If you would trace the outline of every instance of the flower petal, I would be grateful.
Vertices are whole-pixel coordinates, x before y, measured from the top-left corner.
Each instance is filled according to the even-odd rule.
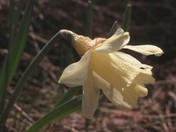
[[[89,119],[93,119],[93,115],[98,105],[99,97],[99,88],[98,90],[94,84],[92,74],[90,73],[88,77],[83,86],[83,93],[82,108],[82,112],[85,117]]]
[[[124,32],[123,29],[119,28],[115,33],[115,34],[105,41],[98,47],[94,50],[101,52],[108,53],[109,53],[113,52],[117,50],[119,50],[129,42],[130,38],[129,34],[128,32]]]
[[[144,64],[143,64],[135,58],[132,56],[123,52],[117,51],[119,52],[116,52],[112,53],[114,57],[112,58],[116,58],[115,57],[120,59],[124,61],[125,62],[127,62],[125,64],[129,63],[130,64],[133,66],[135,66],[137,68],[151,69],[152,67],[148,65]]]
[[[151,69],[141,69],[140,72],[136,77],[133,82],[133,83],[138,84],[151,84],[155,82],[155,80],[152,76],[152,72]]]
[[[129,57],[133,60],[132,63],[131,63],[127,61],[129,56],[129,55],[126,54],[121,52],[115,52],[107,54],[105,54],[97,52],[93,52],[91,57],[90,66],[91,70],[95,71],[98,75],[99,75],[105,80],[111,84],[115,87],[123,88],[128,86],[133,82],[134,78],[138,75],[140,71],[140,67],[141,67],[144,65],[131,56]]]
[[[137,46],[127,45],[122,48],[124,49],[129,49],[140,53],[144,55],[153,55],[160,56],[164,53],[159,47],[152,45],[141,45]]]
[[[143,87],[145,86],[140,85],[136,85],[134,88],[135,92],[134,93],[140,97],[144,97],[147,96],[148,92],[147,88]]]
[[[93,72],[94,77],[94,81],[95,80],[98,87],[98,88],[102,89],[103,92],[108,99],[116,106],[120,109],[131,109],[131,106],[125,102],[123,97],[122,95],[116,88],[112,87],[112,85],[99,76],[97,73]]]
[[[137,85],[133,84],[129,87],[124,89],[122,93],[123,97],[124,97],[124,101],[128,103],[132,108],[136,108],[138,105],[138,101],[140,97],[144,97],[146,96],[148,92],[147,88],[146,88],[141,85]]]
[[[59,83],[62,83],[70,87],[73,87],[83,85],[84,82],[87,78],[87,73],[89,64],[90,56],[90,51],[87,51],[82,57],[80,60],[80,61],[77,62],[70,65],[66,68],[64,70],[59,80]]]

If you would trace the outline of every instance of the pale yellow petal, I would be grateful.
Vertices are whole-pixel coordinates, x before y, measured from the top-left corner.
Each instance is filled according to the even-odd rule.
[[[143,64],[135,58],[132,56],[123,52],[117,51],[119,52],[116,52],[112,53],[114,57],[112,58],[116,57],[128,63],[129,63],[134,66],[138,68],[151,69],[152,67],[148,65],[144,64]]]
[[[94,78],[95,81],[99,89],[100,88],[102,90],[105,95],[117,108],[122,109],[131,109],[131,106],[125,102],[123,97],[121,93],[116,88],[112,87],[112,85],[99,76],[97,73],[93,72]]]
[[[90,72],[89,76],[85,82],[83,86],[83,93],[82,108],[82,112],[85,117],[89,119],[93,119],[93,116],[96,109],[98,105],[99,97],[99,88],[98,90],[94,84],[94,82],[91,74]]]
[[[98,87],[102,90],[106,97],[116,106],[120,109],[128,109],[137,108],[138,104],[138,101],[140,97],[145,97],[147,95],[148,91],[143,85],[139,85],[133,84],[128,87],[124,88],[122,89],[124,90],[119,90],[119,88],[115,87],[114,87],[109,83],[102,78],[97,74],[94,71],[94,76]]]
[[[123,97],[124,97],[124,101],[128,103],[132,108],[136,108],[138,105],[138,101],[140,97],[145,97],[147,95],[148,91],[144,86],[140,85],[137,85],[133,84],[129,87],[125,88],[124,89],[122,93]]]
[[[133,83],[138,84],[151,84],[155,82],[155,80],[152,76],[152,72],[151,69],[141,69],[140,72],[136,77],[133,82]]]
[[[138,104],[138,96],[135,95],[135,94],[128,91],[129,92],[124,92],[123,94],[124,100],[127,104],[131,106],[131,108],[137,108]]]
[[[144,66],[138,61],[133,61],[133,63],[132,64],[124,59],[129,57],[129,55],[119,52],[115,52],[108,54],[106,54],[94,52],[92,55],[90,63],[90,67],[92,71],[94,71],[104,79],[115,87],[117,86],[120,89],[129,86],[137,75],[138,75],[140,71],[140,67]]]
[[[95,49],[96,51],[105,53],[109,53],[119,50],[129,42],[130,38],[129,34],[128,32],[124,32],[123,29],[119,28],[115,33],[115,34],[105,41],[98,47]]]
[[[144,55],[153,55],[160,56],[164,53],[159,47],[152,45],[139,45],[137,46],[127,45],[122,48],[127,49],[129,49],[140,53]]]
[[[59,80],[59,83],[62,83],[70,87],[73,87],[83,85],[84,82],[87,78],[87,73],[89,65],[90,56],[90,52],[89,51],[85,53],[80,60],[80,61],[77,62],[70,65],[66,68],[64,70]]]
[[[139,84],[145,84],[154,83],[155,79],[152,76],[152,66],[151,66],[144,64],[143,64],[133,57],[132,56],[122,52],[116,52],[112,54],[115,56],[117,57],[115,58],[120,58],[122,60],[127,62],[127,63],[123,65],[129,65],[130,66],[131,64],[131,68],[134,68],[134,65],[136,69],[137,67],[136,72],[138,72],[134,75],[137,75],[133,77],[135,78],[130,77],[134,80],[131,81],[137,82]],[[130,69],[128,72],[128,74],[132,76],[131,71]],[[123,66],[125,67],[127,66]]]
[[[107,97],[110,100],[115,104],[121,108],[119,109],[128,108],[135,108],[137,107],[139,98],[142,97],[146,96],[148,92],[144,85],[145,84],[153,83],[154,82],[154,78],[152,77],[151,66],[140,63],[140,62],[131,56],[125,53],[119,52],[112,52],[114,53],[106,54],[94,53],[92,54],[91,63],[90,65],[97,79],[96,82],[98,82],[98,84],[99,88],[103,90],[103,92]]]
[[[148,92],[147,88],[143,87],[145,86],[140,85],[136,85],[134,88],[135,92],[139,97],[143,97],[147,96]]]

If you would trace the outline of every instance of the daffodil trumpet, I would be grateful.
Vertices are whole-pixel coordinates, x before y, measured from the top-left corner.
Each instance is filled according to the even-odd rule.
[[[163,51],[159,47],[152,45],[126,45],[130,42],[130,37],[128,32],[124,32],[120,27],[110,38],[98,38],[92,39],[88,37],[80,35],[68,30],[61,30],[60,32],[63,37],[71,41],[75,49],[82,58],[77,62],[72,64],[65,68],[58,82],[66,85],[70,87],[83,86],[82,112],[85,117],[89,119],[93,119],[94,113],[98,105],[100,93],[101,89],[103,93],[118,109],[132,109],[137,107],[139,98],[147,96],[148,90],[144,85],[154,83],[155,80],[152,76],[152,66],[147,65],[142,63],[130,55],[121,51],[121,49],[127,49],[135,51],[140,53],[144,55],[154,55],[159,56],[163,54]]]

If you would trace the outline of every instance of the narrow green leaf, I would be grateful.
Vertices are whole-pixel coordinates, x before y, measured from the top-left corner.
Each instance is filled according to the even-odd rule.
[[[25,1],[23,0],[19,0],[18,4],[17,2],[18,6],[16,8],[14,0],[10,0],[10,9],[9,14],[10,12],[9,17],[10,15],[9,19],[10,29],[10,33],[9,46],[13,43],[14,43],[13,41],[17,34],[17,30],[19,26],[19,22],[22,9],[23,5]]]
[[[14,0],[10,0],[9,3],[9,19],[10,33],[10,42],[14,33],[14,23],[15,11],[14,13],[15,8],[15,4]]]
[[[0,110],[1,112],[4,108],[4,104],[5,96],[4,94],[7,86],[7,73],[6,75],[7,69],[6,71],[7,65],[6,67],[7,61],[7,56],[6,56],[3,63],[2,69],[0,71]],[[14,9],[15,7],[14,0],[10,0],[9,3],[9,19],[10,33],[10,35],[12,31],[13,33],[13,29],[14,13]]]
[[[8,103],[6,108],[5,109],[1,114],[0,112],[0,122],[3,122],[7,117],[9,113],[17,99],[22,90],[24,85],[34,71],[39,63],[45,56],[53,46],[58,39],[60,38],[59,34],[61,33],[59,32],[55,34],[41,50],[35,57],[29,65],[23,74],[18,82],[12,95]]]
[[[80,87],[74,87],[76,88],[72,88],[68,91],[66,92],[68,93],[66,93],[59,99],[57,103],[56,103],[54,108],[61,105],[62,104],[72,99],[75,95],[79,93],[81,89]]]
[[[51,111],[46,115],[42,118],[37,121],[32,127],[27,130],[27,132],[38,132],[43,128],[45,127],[50,123],[57,119],[60,119],[80,109],[81,108],[82,96],[78,96],[80,97],[75,98],[68,102],[63,104],[63,105],[57,107]]]
[[[20,59],[22,55],[23,51],[26,41],[29,25],[32,12],[33,6],[33,1],[35,0],[30,0],[28,5],[25,11],[22,21],[21,26],[18,33],[17,33],[15,38],[13,42],[14,43],[10,43],[8,54],[3,64],[3,68],[0,74],[0,107],[2,110],[4,106],[4,102],[6,90],[8,85],[12,79],[16,70]],[[12,20],[13,22],[15,18],[14,17],[15,14],[13,14],[13,20]],[[14,1],[11,0],[12,4],[14,4]],[[14,5],[11,7],[14,8]],[[11,13],[13,11],[12,9]],[[11,23],[12,25],[14,24],[12,23]],[[12,29],[14,28],[12,27],[11,27]]]
[[[115,21],[112,26],[108,34],[109,37],[113,35],[116,31],[119,26],[119,25],[117,21]]]
[[[90,37],[92,37],[92,33],[93,21],[93,4],[91,0],[88,0],[88,5],[87,18],[87,35]]]
[[[8,82],[10,82],[17,68],[18,64],[20,60],[25,46],[28,33],[29,26],[32,13],[33,8],[33,4],[34,0],[30,0],[24,13],[24,15],[20,24],[19,30],[12,43],[10,43],[10,47],[8,57],[8,66],[7,64],[8,68],[9,71],[8,74],[9,72],[8,76],[9,74]],[[18,17],[20,16],[15,16]],[[14,18],[17,19],[19,18]],[[17,21],[16,19],[15,21]]]
[[[130,23],[132,10],[131,5],[132,4],[128,3],[125,9],[122,22],[122,29],[123,27],[124,31],[128,31],[129,25]]]

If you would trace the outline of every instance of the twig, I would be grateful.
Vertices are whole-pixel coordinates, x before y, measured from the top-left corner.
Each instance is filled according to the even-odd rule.
[[[21,107],[16,104],[15,103],[14,108],[19,112],[20,112],[23,117],[25,117],[25,119],[29,121],[29,122],[31,126],[34,122],[34,120],[24,111],[23,111]]]

